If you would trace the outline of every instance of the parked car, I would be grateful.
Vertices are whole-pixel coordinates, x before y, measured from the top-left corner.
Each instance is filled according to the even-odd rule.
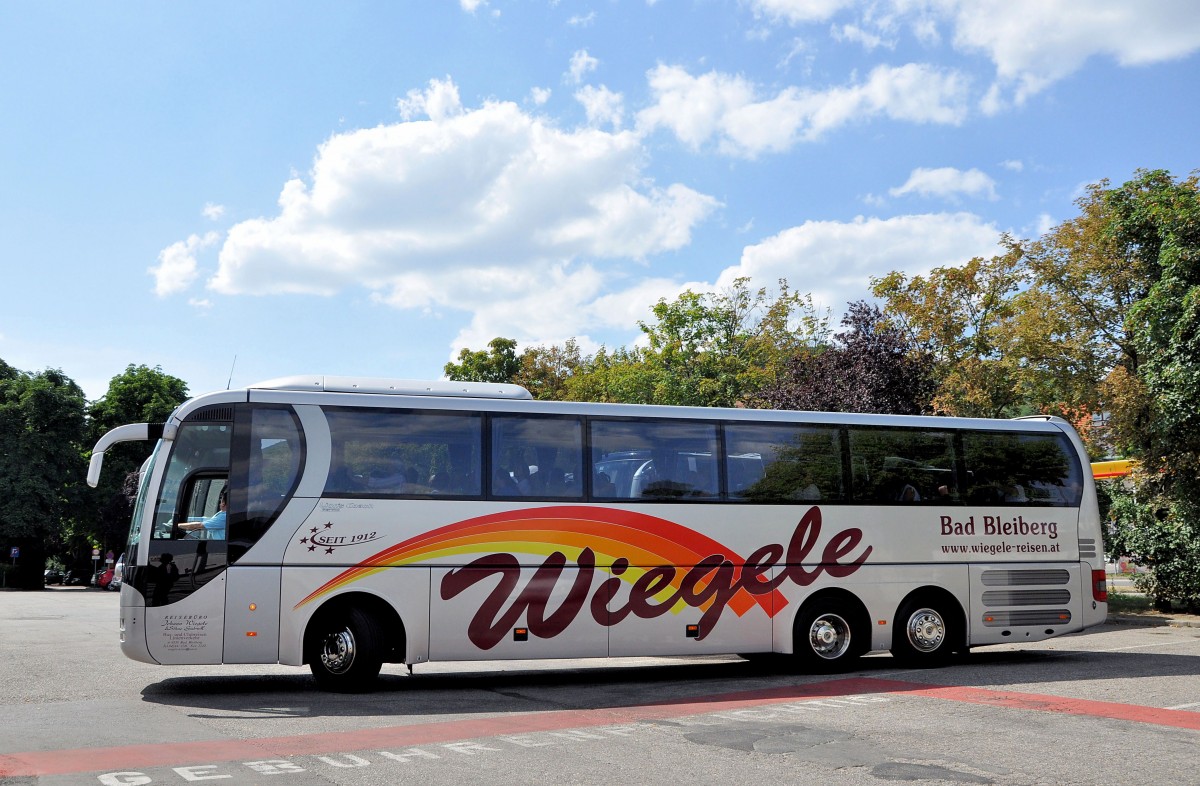
[[[114,591],[120,591],[123,581],[123,571],[125,564],[125,556],[123,553],[117,560],[113,568],[111,579],[106,589]]]
[[[48,586],[55,584],[62,584],[64,581],[64,575],[60,570],[53,568],[49,568],[45,570],[44,577],[44,584]]]

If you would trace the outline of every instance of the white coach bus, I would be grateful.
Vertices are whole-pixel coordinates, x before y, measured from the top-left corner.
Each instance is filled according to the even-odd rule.
[[[512,385],[295,377],[200,396],[178,407],[167,423],[120,426],[101,439],[93,453],[88,482],[95,486],[105,450],[119,441],[158,440],[143,472],[129,538],[121,600],[121,646],[129,658],[157,664],[308,664],[321,687],[354,691],[370,686],[384,662],[786,652],[807,668],[839,668],[868,651],[889,651],[908,664],[934,664],[977,645],[1035,641],[1101,624],[1107,611],[1100,518],[1084,447],[1068,423],[1055,418],[993,420],[531,401],[528,391]]]

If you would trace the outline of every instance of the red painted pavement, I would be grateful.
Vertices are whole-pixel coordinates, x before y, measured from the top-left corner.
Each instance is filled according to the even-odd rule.
[[[901,694],[933,699],[980,704],[1000,708],[1099,717],[1178,728],[1200,730],[1200,713],[1054,696],[868,678],[850,678],[805,685],[703,696],[647,705],[498,716],[329,733],[242,740],[235,739],[0,754],[0,777],[30,777],[180,765],[198,762],[213,763],[408,747],[473,739],[609,725],[720,712],[787,702],[868,694]]]

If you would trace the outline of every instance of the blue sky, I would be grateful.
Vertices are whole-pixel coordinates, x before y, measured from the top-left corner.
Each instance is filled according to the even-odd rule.
[[[585,349],[633,343],[652,303],[684,290],[718,291],[743,274],[762,287],[782,278],[840,315],[847,301],[867,297],[870,277],[899,269],[911,274],[997,252],[1000,233],[1032,238],[1073,214],[1084,185],[1106,178],[1120,184],[1140,168],[1167,168],[1180,177],[1200,166],[1200,6],[1191,0],[745,0],[554,2],[491,0],[409,4],[374,2],[0,2],[0,359],[22,370],[61,368],[94,400],[129,363],[158,365],[200,392],[274,377],[307,373],[432,379],[461,346],[480,348],[498,334],[532,345],[576,338]]]

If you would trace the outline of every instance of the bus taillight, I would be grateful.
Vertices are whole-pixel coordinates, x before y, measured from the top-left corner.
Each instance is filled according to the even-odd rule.
[[[1092,570],[1092,587],[1093,599],[1098,602],[1107,602],[1107,582],[1105,569]]]

